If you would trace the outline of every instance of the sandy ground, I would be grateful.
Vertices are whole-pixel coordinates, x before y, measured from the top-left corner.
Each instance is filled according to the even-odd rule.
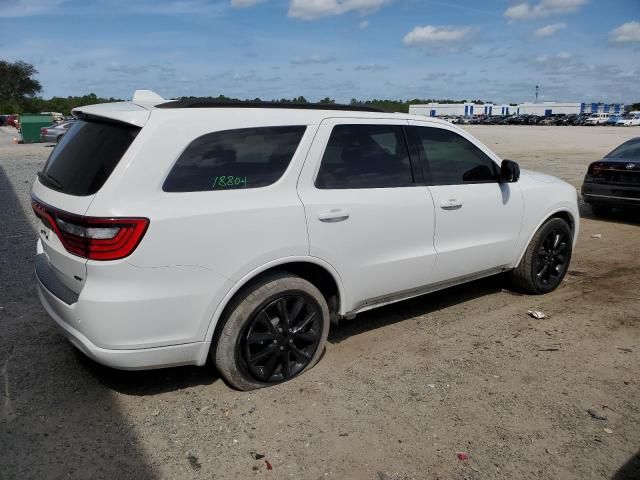
[[[146,372],[119,372],[99,366],[79,354],[58,332],[37,301],[32,274],[35,237],[29,202],[30,184],[51,149],[44,145],[11,145],[12,130],[0,130],[0,478],[186,478],[405,479],[640,479],[640,217],[620,214],[605,220],[593,218],[588,207],[583,207],[582,231],[568,277],[558,290],[543,297],[521,296],[506,290],[498,277],[366,313],[333,329],[325,356],[314,370],[287,384],[250,393],[234,392],[210,368],[180,368]],[[516,160],[524,167],[555,174],[579,187],[587,165],[628,138],[640,134],[640,129],[563,127],[479,126],[467,128],[503,157]],[[542,309],[548,317],[541,321],[526,316],[527,309]],[[470,458],[460,462],[455,452],[466,452]],[[588,408],[606,420],[591,417]]]

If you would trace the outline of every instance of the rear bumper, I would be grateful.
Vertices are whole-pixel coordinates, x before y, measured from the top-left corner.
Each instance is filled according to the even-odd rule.
[[[97,362],[119,369],[143,369],[185,365],[201,365],[206,362],[209,345],[205,340],[214,311],[229,287],[229,281],[206,269],[185,266],[146,268],[136,267],[123,261],[109,262],[87,266],[87,278],[81,291],[75,296],[64,287],[49,264],[45,254],[41,252],[36,258],[36,276],[40,301],[49,315],[59,326],[66,337],[79,349]]]
[[[583,199],[586,203],[616,206],[640,206],[640,186],[632,186],[605,184],[589,183],[584,183],[581,191]]]
[[[38,294],[41,302],[47,312],[60,328],[65,337],[78,349],[94,361],[112,368],[127,370],[139,370],[186,365],[198,365],[204,348],[208,350],[209,346],[204,342],[200,342],[142,349],[109,349],[98,347],[79,331],[71,326],[57,313],[56,303],[63,303],[50,293],[38,280]]]

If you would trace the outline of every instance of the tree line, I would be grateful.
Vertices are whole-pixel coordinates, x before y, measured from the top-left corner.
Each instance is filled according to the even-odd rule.
[[[37,95],[42,91],[42,86],[38,80],[33,77],[38,73],[34,65],[21,61],[11,62],[0,60],[0,114],[51,112],[59,112],[65,115],[70,115],[73,108],[91,104],[121,101],[120,99],[99,97],[94,93],[81,96],[55,97],[45,99]],[[354,105],[371,107],[390,112],[408,112],[410,104],[439,103],[466,103],[468,100],[438,99],[426,99],[394,100],[384,99],[362,100],[352,98],[349,104]],[[216,97],[182,97],[182,99],[203,99],[221,102],[259,102],[264,100],[259,98],[249,99],[239,99],[220,95]],[[278,103],[289,103],[300,104],[311,103],[303,95],[292,99],[282,98],[268,101]],[[329,97],[319,99],[318,104],[336,104],[335,100]],[[631,105],[631,110],[640,110],[640,102]],[[491,103],[480,100],[471,100],[472,103]]]

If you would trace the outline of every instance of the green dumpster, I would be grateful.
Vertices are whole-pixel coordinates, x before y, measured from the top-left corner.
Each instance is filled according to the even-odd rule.
[[[23,143],[31,143],[40,142],[40,132],[41,128],[49,126],[52,124],[52,115],[30,114],[26,113],[19,116],[20,129],[22,137]]]

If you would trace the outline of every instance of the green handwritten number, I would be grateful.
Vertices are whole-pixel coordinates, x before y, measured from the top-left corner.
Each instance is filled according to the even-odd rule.
[[[242,186],[246,188],[247,182],[247,177],[241,177],[230,175],[216,176],[213,181],[212,188],[216,190],[216,187],[222,188]]]

